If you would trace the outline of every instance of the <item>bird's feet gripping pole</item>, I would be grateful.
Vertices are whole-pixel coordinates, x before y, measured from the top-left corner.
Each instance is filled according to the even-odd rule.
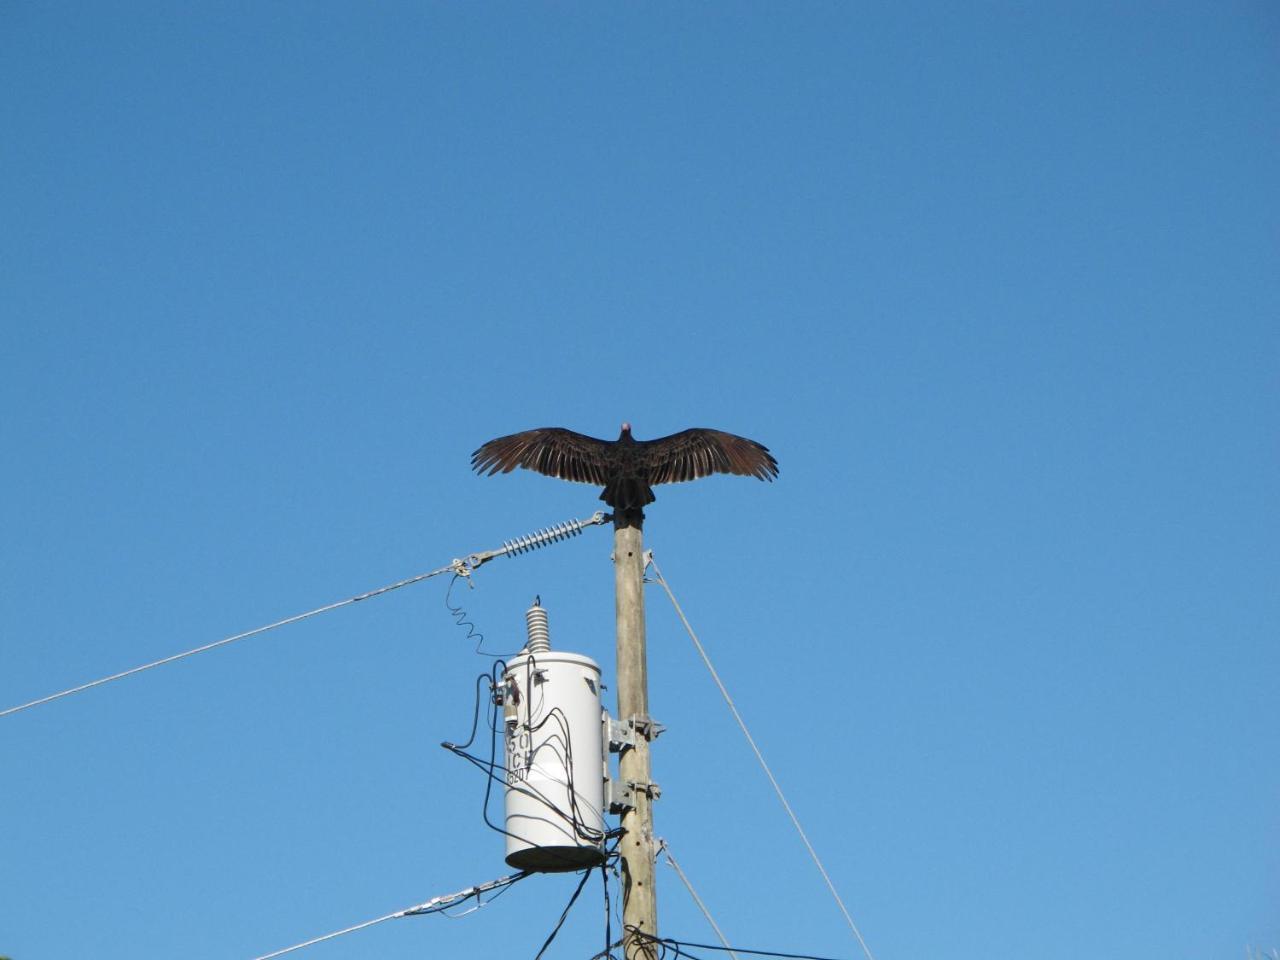
[[[636,507],[627,507],[629,508],[616,509],[611,516],[616,531],[632,527],[642,530],[645,517],[643,509]]]

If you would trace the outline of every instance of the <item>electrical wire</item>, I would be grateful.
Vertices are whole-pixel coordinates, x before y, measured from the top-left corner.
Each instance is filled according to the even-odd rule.
[[[525,653],[523,664],[525,677],[522,695],[518,683],[506,690],[508,665],[499,660],[488,674],[481,674],[476,678],[473,717],[470,734],[466,743],[459,745],[446,741],[441,746],[475,766],[486,776],[485,791],[482,807],[482,820],[491,830],[528,845],[541,845],[494,822],[488,814],[494,783],[534,798],[573,830],[574,837],[588,845],[598,847],[612,834],[591,825],[580,804],[580,796],[574,781],[574,757],[569,720],[558,706],[544,712],[541,706],[536,706],[531,691],[539,687],[533,681],[537,671],[534,655]],[[546,750],[552,754],[556,766],[564,770],[568,810],[527,780],[513,777],[513,771],[497,759],[498,715],[504,698],[511,698],[512,703],[519,704],[521,695],[527,703],[517,710],[517,716],[529,718],[521,724],[531,737],[553,721],[557,730],[543,737],[527,763],[532,767],[539,751]],[[489,698],[490,755],[487,760],[468,751],[478,730],[482,685],[487,678],[492,694]],[[564,869],[577,870],[583,865],[579,859],[553,854],[544,848],[544,854],[561,861]]]
[[[612,927],[611,900],[609,890],[609,866],[607,862],[601,866],[601,872],[603,892],[603,899],[605,926],[605,948],[603,953],[606,957],[610,955],[612,939]]]
[[[778,958],[782,960],[840,960],[840,958],[786,952],[752,949],[741,947],[719,946],[680,940],[668,937],[658,937],[644,932],[633,926],[627,926],[627,932],[641,942],[659,948],[658,958],[665,957],[667,948],[673,950],[676,957],[696,958],[684,948],[690,947],[721,952],[738,953],[759,956]]]
[[[544,942],[533,960],[541,960],[545,953],[560,931],[570,911],[582,892],[588,879],[595,867],[582,871],[582,878],[561,914],[555,926]]]
[[[486,774],[486,785],[482,808],[482,819],[490,829],[504,836],[532,845],[531,839],[512,832],[490,820],[489,809],[493,786],[496,782],[506,788],[512,786],[508,781],[508,767],[498,763],[496,753],[498,702],[490,700],[490,755],[487,761],[463,749],[473,741],[479,722],[473,717],[472,733],[467,743],[461,746],[445,741],[440,746],[471,763]],[[576,796],[572,793],[571,764],[568,768],[571,812],[564,811],[550,797],[526,782],[517,788],[534,797],[566,823],[572,824],[576,836],[597,845],[606,835],[583,824]],[[551,854],[550,850],[543,850],[547,855],[562,860],[566,869],[578,869],[581,863],[574,859]],[[492,677],[505,673],[505,663],[494,667]],[[477,708],[478,712],[480,691],[477,683]],[[561,729],[565,729],[566,720],[560,719]],[[490,689],[497,685],[495,680]]]
[[[687,877],[670,851],[669,845],[665,839],[659,839],[659,852],[665,854],[668,862],[677,874],[720,941],[733,957],[737,960],[737,956],[730,947],[726,938],[704,903],[691,884]]]
[[[613,948],[621,947],[624,943],[623,939],[618,939],[607,946],[605,950],[598,952],[588,959],[591,960],[615,960],[613,953]]]
[[[421,574],[342,600],[247,631],[237,634],[170,656],[144,664],[25,703],[0,711],[0,717],[11,715],[44,704],[117,680],[251,637],[371,598],[376,597],[450,571],[455,568],[451,565]]]
[[[621,878],[618,869],[620,858],[618,851],[623,835],[621,829],[610,833],[615,843],[607,850],[605,860],[600,866],[603,883],[603,891],[605,922],[605,948],[588,960],[616,960],[612,951],[616,948],[624,945],[625,938],[613,939],[613,922],[615,917],[620,928],[624,927],[624,920],[620,911],[622,899]],[[610,894],[610,875],[619,889],[616,899]]]
[[[530,875],[528,871],[521,871],[450,894],[441,895],[425,902],[310,939],[258,957],[253,960],[269,960],[354,932],[394,919],[438,913],[443,913],[446,908],[473,898],[479,900],[482,894],[492,890],[506,888]]]
[[[689,622],[650,551],[648,557],[658,582],[663,588],[734,717],[820,873],[867,959],[874,960],[872,953],[842,899],[822,862],[745,723],[732,698]]]
[[[505,662],[499,659],[489,672],[481,673],[477,675],[475,683],[475,696],[472,727],[467,742],[455,746],[459,749],[464,750],[470,747],[474,741],[478,728],[482,685],[488,679],[490,691],[494,689],[497,682],[496,678],[505,671]],[[493,718],[490,715],[490,730],[494,731]]]
[[[79,685],[21,704],[0,711],[1,718],[158,667],[248,638],[411,585],[447,572],[454,572],[456,576],[468,577],[483,564],[498,556],[516,556],[577,535],[588,526],[605,523],[605,515],[598,510],[592,517],[584,520],[572,520],[505,543],[499,549],[470,554],[465,560],[455,559],[448,565],[420,574],[299,614]]]
[[[469,574],[455,572],[454,576],[450,581],[444,596],[444,605],[455,620],[459,628],[465,628],[467,632],[464,641],[470,641],[476,639],[475,651],[477,655],[500,659],[501,654],[494,654],[483,651],[482,647],[485,640],[485,636],[470,619],[470,615],[461,604],[455,604],[450,601],[453,589],[459,579],[466,579],[469,588],[474,586]]]
[[[337,937],[370,927],[388,920],[401,918],[407,915],[406,911],[401,910],[308,940],[255,958],[255,960],[270,960]]]
[[[502,835],[529,845],[537,845],[533,839],[508,830],[491,820],[488,815],[493,783],[516,789],[533,797],[563,821],[573,827],[576,836],[592,845],[597,845],[604,839],[615,835],[613,831],[602,832],[584,825],[570,813],[559,807],[553,799],[540,790],[526,784],[518,788],[511,787],[506,778],[509,769],[497,763],[493,757],[487,761],[445,741],[441,746],[471,763],[486,774],[486,789],[482,809],[482,820],[490,829]],[[551,850],[544,848],[543,855],[562,861],[565,869],[577,869],[581,867],[581,861],[575,858],[553,854]]]
[[[512,888],[513,884],[507,884],[502,887],[486,901],[480,895],[476,896],[476,905],[458,914],[449,913],[445,907],[441,907],[437,912],[447,919],[454,920],[461,919],[491,904],[502,896]]]
[[[536,709],[530,701],[529,722],[524,725],[530,735],[537,733],[553,719],[559,728],[559,735],[549,734],[529,759],[529,767],[533,766],[538,751],[550,748],[554,759],[565,769],[567,794],[570,808],[569,816],[547,801],[540,792],[530,789],[559,815],[570,822],[577,837],[594,844],[604,840],[604,833],[596,828],[588,826],[579,803],[580,795],[575,786],[574,775],[575,769],[570,725],[567,717],[559,707],[553,707],[536,723],[532,722],[536,712],[541,712],[541,704]],[[532,685],[532,679],[535,673],[533,654],[529,654],[526,663],[526,692]],[[557,743],[561,746],[562,756],[555,756],[555,750]],[[527,782],[516,789],[528,788]]]

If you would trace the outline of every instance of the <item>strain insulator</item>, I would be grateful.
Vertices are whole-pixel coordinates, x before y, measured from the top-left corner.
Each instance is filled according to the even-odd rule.
[[[504,541],[503,550],[507,555],[514,556],[539,548],[548,544],[567,539],[580,534],[583,528],[579,521],[571,521],[552,526],[509,541]]]

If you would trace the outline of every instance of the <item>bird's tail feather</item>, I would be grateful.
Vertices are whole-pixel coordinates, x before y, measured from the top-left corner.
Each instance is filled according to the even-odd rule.
[[[609,481],[599,498],[617,511],[638,510],[655,501],[655,497],[649,484],[634,478],[622,478]]]

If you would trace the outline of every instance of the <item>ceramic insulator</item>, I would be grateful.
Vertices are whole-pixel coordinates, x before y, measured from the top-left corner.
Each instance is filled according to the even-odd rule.
[[[534,655],[550,652],[548,619],[546,610],[536,603],[526,611],[527,634],[528,638],[526,649]]]

